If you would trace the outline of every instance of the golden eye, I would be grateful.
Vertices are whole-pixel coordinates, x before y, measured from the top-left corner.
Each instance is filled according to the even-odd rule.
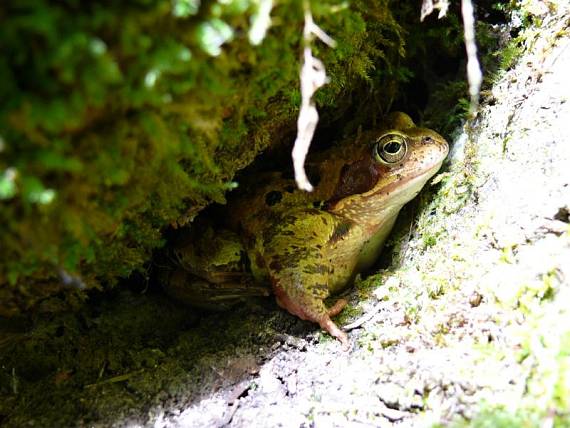
[[[373,149],[374,156],[376,161],[387,164],[393,164],[402,160],[406,154],[407,150],[407,143],[404,136],[396,133],[390,133],[380,137],[376,142]]]

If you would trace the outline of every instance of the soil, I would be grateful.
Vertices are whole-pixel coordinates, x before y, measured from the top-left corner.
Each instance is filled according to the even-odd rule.
[[[313,326],[282,311],[269,299],[259,299],[227,313],[200,313],[171,301],[159,293],[122,289],[109,296],[96,297],[75,313],[39,316],[32,322],[22,319],[0,320],[0,425],[8,427],[32,426],[147,427],[317,427],[354,426],[407,427],[462,424],[486,426],[570,426],[570,231],[570,84],[569,6],[560,5],[556,13],[545,12],[540,29],[525,38],[525,52],[516,66],[503,74],[484,94],[478,116],[457,132],[448,165],[430,188],[403,213],[386,254],[391,266],[357,283],[347,294],[352,306],[338,319],[350,332],[351,350],[343,353],[339,344]]]

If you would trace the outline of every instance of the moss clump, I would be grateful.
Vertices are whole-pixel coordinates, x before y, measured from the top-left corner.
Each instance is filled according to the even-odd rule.
[[[168,224],[186,223],[211,201],[223,202],[235,172],[249,163],[259,151],[280,138],[279,131],[294,122],[299,99],[298,76],[302,12],[301,1],[282,2],[271,11],[274,24],[261,44],[253,47],[247,35],[260,11],[258,1],[133,0],[114,5],[101,1],[90,2],[41,0],[9,2],[0,11],[0,149],[0,231],[3,241],[0,250],[0,315],[13,315],[65,286],[82,289],[115,283],[117,278],[142,269],[152,250],[163,243],[161,232]],[[325,62],[332,83],[318,94],[320,108],[335,105],[349,90],[398,82],[398,71],[388,66],[403,54],[402,30],[392,17],[386,1],[340,3],[333,0],[313,3],[315,20],[339,42],[336,50],[315,45],[315,53]],[[348,101],[334,108],[348,109]]]

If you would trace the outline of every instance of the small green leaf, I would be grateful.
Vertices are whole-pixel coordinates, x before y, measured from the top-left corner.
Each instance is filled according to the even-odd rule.
[[[0,200],[11,199],[16,193],[16,188],[15,179],[17,175],[15,168],[9,168],[4,171],[0,177]]]

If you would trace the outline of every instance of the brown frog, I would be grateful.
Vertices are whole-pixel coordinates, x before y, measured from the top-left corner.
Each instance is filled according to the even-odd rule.
[[[168,279],[167,290],[177,298],[197,306],[224,307],[241,296],[269,294],[266,285],[270,284],[278,304],[300,318],[315,322],[341,342],[344,349],[348,349],[348,336],[330,319],[340,312],[347,302],[342,298],[329,309],[322,301],[350,284],[357,273],[367,269],[376,260],[402,206],[415,197],[425,184],[439,169],[448,152],[448,145],[444,138],[432,130],[416,127],[410,117],[403,113],[392,113],[378,130],[363,133],[313,157],[307,165],[320,180],[313,193],[298,191],[293,181],[276,174],[258,175],[256,184],[227,205],[230,219],[226,230],[214,232],[212,228],[193,227],[188,243],[179,246],[177,254],[181,267]]]

